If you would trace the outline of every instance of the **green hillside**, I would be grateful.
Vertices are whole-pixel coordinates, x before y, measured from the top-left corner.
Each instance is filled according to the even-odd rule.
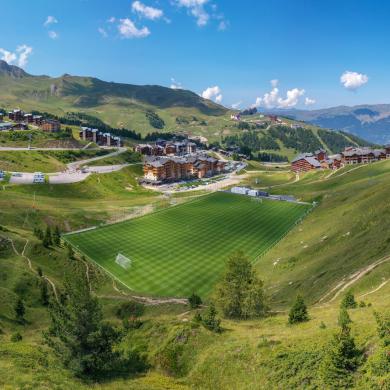
[[[241,124],[230,119],[231,111],[190,91],[151,85],[142,86],[102,81],[96,78],[65,75],[59,77],[37,76],[29,75],[16,66],[10,66],[0,59],[0,110],[18,107],[26,111],[52,114],[64,119],[68,126],[77,122],[109,130],[126,128],[144,136],[152,132],[182,132],[206,137],[210,143],[216,142],[225,146],[234,146],[249,147],[257,158],[258,152],[275,154],[291,160],[297,153],[312,151],[316,148],[323,147],[334,154],[349,145],[368,145],[366,141],[346,133],[324,130],[312,125],[283,118],[285,125],[281,126],[263,118],[258,126],[259,115],[243,116]],[[292,129],[290,124],[303,126],[302,128]]]
[[[1,264],[0,313],[0,387],[4,388],[113,389],[232,389],[325,388],[321,378],[321,366],[328,344],[339,328],[337,324],[340,300],[348,289],[352,289],[358,302],[363,301],[363,305],[349,311],[352,320],[351,331],[361,355],[361,362],[352,377],[350,389],[386,389],[389,383],[388,370],[383,359],[385,350],[377,332],[374,311],[384,313],[390,309],[390,273],[388,225],[388,197],[390,178],[390,160],[363,166],[347,167],[329,176],[330,171],[308,173],[295,183],[287,172],[278,170],[264,172],[252,171],[245,176],[252,184],[275,193],[293,194],[303,200],[319,202],[317,206],[306,219],[257,262],[256,268],[264,283],[273,314],[264,319],[242,321],[222,319],[222,334],[213,333],[192,320],[196,312],[181,304],[164,304],[147,306],[138,327],[127,332],[119,347],[126,351],[139,351],[149,368],[139,374],[113,378],[97,383],[76,378],[42,341],[42,332],[51,323],[46,307],[42,305],[39,279],[36,272],[39,266],[45,276],[61,291],[63,287],[63,276],[70,263],[67,249],[62,247],[45,248],[33,234],[34,227],[59,226],[62,231],[73,230],[169,207],[171,202],[159,194],[140,188],[135,179],[140,173],[139,167],[128,167],[122,171],[104,175],[93,175],[84,182],[70,185],[15,186],[7,185],[0,190],[0,260]],[[115,313],[122,303],[129,299],[129,291],[115,289],[111,279],[92,265],[81,263],[90,277],[92,289],[102,306],[105,320],[122,326]],[[287,312],[298,291],[309,305],[310,321],[297,325],[287,325]],[[19,297],[26,305],[26,321],[23,325],[15,320],[13,308]],[[23,340],[15,342],[15,332],[19,332]],[[189,200],[183,197],[176,199],[184,202]]]
[[[165,123],[164,130],[187,130],[211,134],[217,131],[219,126],[225,120],[227,109],[190,91],[151,85],[141,86],[108,82],[91,77],[84,77],[65,75],[55,78],[44,76],[33,76],[16,67],[7,65],[4,61],[0,61],[0,107],[10,108],[19,107],[27,111],[35,111],[48,112],[60,116],[65,116],[67,112],[83,112],[97,117],[114,127],[125,127],[144,134],[157,130],[150,122],[146,114],[150,111],[154,112],[163,119]],[[186,127],[180,124],[186,122]]]

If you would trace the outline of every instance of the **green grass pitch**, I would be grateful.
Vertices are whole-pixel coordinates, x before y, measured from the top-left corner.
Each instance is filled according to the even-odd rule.
[[[64,238],[77,249],[102,267],[121,282],[136,292],[158,296],[187,297],[194,291],[202,296],[208,295],[223,271],[228,256],[236,250],[241,250],[254,261],[293,227],[295,223],[307,213],[311,206],[287,202],[266,200],[260,203],[247,196],[219,192],[201,197],[196,200],[135,219],[79,233],[68,234]],[[126,270],[114,261],[119,252],[132,260],[131,268]]]

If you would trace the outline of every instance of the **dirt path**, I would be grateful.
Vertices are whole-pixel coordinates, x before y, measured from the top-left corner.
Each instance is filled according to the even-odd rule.
[[[25,251],[29,242],[27,238],[25,244],[21,253],[19,253],[14,244],[14,242],[12,239],[8,238],[9,241],[16,255],[21,257],[25,259],[27,262],[29,268],[32,272],[36,273],[36,272],[33,267],[30,258],[25,255]],[[58,301],[58,296],[56,287],[54,283],[48,277],[43,275],[42,277],[49,283],[53,291],[53,293],[57,301]]]
[[[382,282],[378,287],[364,294],[359,296],[359,298],[362,298],[366,296],[376,292],[380,290],[383,287],[389,282],[389,280],[385,280],[387,281]]]
[[[334,287],[328,292],[318,301],[319,303],[324,302],[330,295],[335,294],[326,303],[330,303],[334,301],[338,296],[352,285],[359,280],[368,273],[380,265],[386,262],[390,261],[390,256],[386,256],[365,267],[343,279]],[[383,285],[387,283],[386,281]]]
[[[188,304],[188,300],[184,298],[155,298],[135,295],[126,293],[118,288],[114,280],[112,280],[113,289],[117,292],[123,296],[111,295],[98,295],[99,298],[117,299],[126,300],[134,300],[149,306],[153,306],[165,304],[181,304],[185,305]]]

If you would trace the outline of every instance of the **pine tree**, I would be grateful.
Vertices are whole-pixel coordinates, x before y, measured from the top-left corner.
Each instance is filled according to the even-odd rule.
[[[301,295],[297,295],[296,299],[293,305],[290,309],[288,323],[293,324],[308,321],[309,319],[307,308],[302,296]]]
[[[56,225],[53,234],[53,242],[56,246],[60,246],[61,240],[61,235],[60,230],[58,226],[59,225]]]
[[[23,323],[25,320],[24,316],[25,314],[25,307],[22,299],[20,298],[19,298],[16,303],[14,307],[15,317],[18,322]]]
[[[334,335],[325,352],[324,358],[320,367],[320,373],[324,384],[332,388],[350,388],[353,384],[353,374],[360,362],[361,353],[357,348],[349,326],[347,318],[345,314],[339,313],[340,329],[338,333]]]
[[[241,252],[237,252],[228,258],[226,270],[221,281],[217,287],[216,295],[218,304],[222,309],[224,315],[229,318],[249,318],[265,316],[268,310],[262,281],[258,277],[253,269],[252,265],[248,258]]]
[[[51,232],[50,226],[47,226],[46,231],[44,237],[42,241],[44,247],[48,248],[49,247],[53,244]]]
[[[353,294],[350,289],[345,295],[342,300],[341,303],[341,307],[343,307],[347,309],[352,309],[357,307],[357,303]]]
[[[97,297],[92,295],[84,270],[81,264],[73,262],[69,264],[70,270],[65,277],[64,286],[64,295],[60,301],[52,300],[49,309],[51,324],[49,331],[44,333],[44,338],[47,344],[52,348],[62,361],[65,366],[75,372],[75,374],[82,377],[99,378],[121,371],[132,372],[131,362],[123,358],[120,352],[114,348],[120,341],[124,333],[107,323],[103,323],[103,313]],[[139,359],[136,364],[139,365]]]
[[[341,328],[348,327],[352,321],[350,317],[346,308],[344,307],[343,306],[340,310],[338,320],[338,324]]]
[[[210,330],[217,333],[221,332],[220,322],[222,322],[217,317],[217,311],[214,304],[212,303],[211,302],[204,316],[202,316],[202,322],[205,327]]]

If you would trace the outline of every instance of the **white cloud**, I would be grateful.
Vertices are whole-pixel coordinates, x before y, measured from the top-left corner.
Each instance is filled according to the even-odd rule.
[[[176,78],[171,78],[171,83],[170,88],[173,89],[183,89],[182,84],[182,83],[177,81],[177,80],[174,79]]]
[[[264,94],[263,97],[257,97],[255,103],[250,107],[255,107],[257,108],[261,106],[268,108],[290,108],[296,106],[299,102],[299,98],[305,94],[305,90],[303,89],[296,88],[286,91],[286,97],[284,98],[279,95],[279,90],[276,86],[278,85],[279,81],[275,79],[271,81],[271,86],[273,87],[271,91]]]
[[[316,100],[308,97],[305,98],[305,103],[303,103],[307,106],[312,105],[316,103]]]
[[[236,102],[232,104],[231,103],[231,107],[234,109],[237,109],[241,106],[242,102],[243,101],[238,101],[240,102]]]
[[[219,86],[212,86],[214,87],[209,87],[205,90],[202,92],[201,96],[206,99],[212,100],[214,97],[215,102],[219,103],[222,101],[223,95],[221,94],[221,90]]]
[[[17,59],[17,55],[14,53],[6,50],[2,48],[0,48],[1,59],[5,61],[9,64],[11,64]]]
[[[364,74],[350,71],[346,71],[340,76],[340,81],[346,89],[353,90],[355,90],[362,86],[368,82],[368,76]]]
[[[99,26],[98,31],[103,38],[105,38],[109,35],[108,34],[106,30],[104,28],[100,27]]]
[[[148,6],[137,0],[132,3],[132,10],[140,16],[150,20],[155,20],[159,19],[163,17],[163,11],[160,9]]]
[[[2,55],[1,59],[5,61],[9,64],[15,64],[20,67],[24,68],[27,65],[28,61],[28,57],[32,54],[33,48],[24,44],[17,46],[17,47],[15,52],[11,52],[2,48],[0,48],[0,54],[3,54]]]
[[[17,61],[17,65],[22,68],[26,66],[28,61],[28,57],[32,54],[33,50],[32,47],[31,47],[24,44],[23,45],[19,45],[16,50],[17,53],[19,53],[19,57]]]
[[[120,19],[120,21],[118,25],[118,29],[123,38],[144,38],[150,35],[150,31],[147,27],[137,28],[133,22],[128,18],[124,18],[126,19]]]
[[[52,39],[54,40],[58,38],[59,37],[58,33],[52,30],[51,30],[49,31],[48,32],[48,36]]]
[[[58,20],[53,16],[48,16],[45,22],[44,21],[44,26],[46,27],[52,24],[54,24],[58,23]]]
[[[274,107],[278,105],[279,93],[279,92],[278,88],[274,87],[270,92],[264,94],[263,98],[260,100],[259,101],[261,104],[268,108]],[[258,100],[259,99],[256,99],[256,103]]]
[[[278,101],[278,106],[281,108],[288,108],[296,106],[298,103],[299,97],[303,96],[306,90],[302,89],[295,88],[287,91],[287,95],[285,99],[279,98]]]
[[[262,102],[262,98],[260,97],[256,97],[255,103],[251,105],[251,108],[257,107],[256,108],[260,107]]]
[[[205,10],[204,5],[210,0],[176,0],[176,5],[180,7],[186,8],[191,15],[195,17],[198,26],[202,27],[206,25],[209,21],[210,17],[209,13]]]
[[[112,16],[113,17],[111,17],[106,21],[109,23],[115,23],[116,19],[116,18]]]

